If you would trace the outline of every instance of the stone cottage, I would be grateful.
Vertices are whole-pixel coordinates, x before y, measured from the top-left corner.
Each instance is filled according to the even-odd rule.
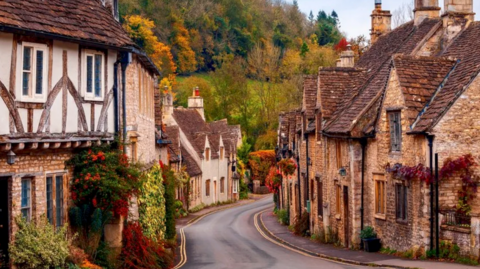
[[[67,220],[67,210],[69,203],[69,186],[71,171],[65,169],[65,161],[71,158],[74,150],[112,142],[118,134],[133,145],[127,150],[132,158],[151,162],[159,157],[146,150],[148,145],[155,146],[155,133],[153,100],[156,77],[160,74],[152,63],[132,42],[118,21],[117,1],[59,1],[43,1],[35,0],[15,1],[5,0],[0,5],[0,43],[1,53],[0,80],[0,210],[0,251],[5,253],[17,230],[14,218],[21,215],[30,220],[45,215],[54,226],[62,226]],[[135,119],[132,115],[139,97],[146,99],[145,109],[140,112],[142,119]]]
[[[381,1],[377,1],[372,16],[372,47],[352,66],[344,64],[336,68],[320,68],[318,76],[305,78],[304,102],[301,113],[302,135],[296,134],[295,139],[303,139],[299,148],[300,200],[309,205],[311,232],[327,231],[336,234],[343,246],[356,247],[360,245],[359,233],[366,225],[375,227],[385,247],[403,251],[414,249],[431,249],[437,228],[442,240],[448,240],[459,245],[463,254],[479,255],[478,215],[480,211],[476,197],[470,202],[471,212],[461,230],[456,222],[460,217],[455,209],[462,183],[458,176],[440,181],[438,227],[434,222],[436,214],[430,185],[418,179],[406,180],[386,171],[386,166],[397,164],[410,167],[420,165],[433,168],[433,154],[439,153],[439,168],[449,158],[454,159],[471,153],[478,159],[476,152],[479,136],[477,131],[479,114],[476,102],[479,90],[478,75],[480,71],[480,43],[478,39],[480,24],[474,21],[473,1],[445,0],[445,13],[441,15],[438,0],[415,1],[415,19],[391,31],[390,13],[382,10]],[[313,111],[311,102],[316,91],[316,106]],[[305,209],[296,205],[290,208],[294,212]]]
[[[172,96],[168,94],[164,97],[163,112],[163,120],[167,127],[178,126],[181,157],[182,162],[185,162],[187,172],[191,178],[190,187],[190,208],[202,204],[208,205],[229,200],[235,198],[239,188],[239,184],[238,179],[234,179],[233,175],[237,148],[241,143],[240,126],[230,126],[226,120],[208,123],[205,120],[203,104],[203,99],[200,95],[198,87],[189,98],[188,103],[188,108],[174,108],[173,103]]]

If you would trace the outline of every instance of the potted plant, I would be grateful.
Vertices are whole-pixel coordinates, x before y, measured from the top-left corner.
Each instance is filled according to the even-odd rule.
[[[369,226],[366,226],[361,232],[360,236],[363,242],[365,252],[377,252],[379,251],[381,246],[379,237],[378,239],[373,227]]]

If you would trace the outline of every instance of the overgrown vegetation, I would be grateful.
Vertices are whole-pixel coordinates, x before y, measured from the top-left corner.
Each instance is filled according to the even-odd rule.
[[[249,154],[248,165],[252,173],[251,180],[260,180],[261,185],[265,185],[265,181],[269,173],[271,168],[275,165],[276,160],[275,159],[275,152],[272,150],[266,150],[264,151],[253,152]]]
[[[280,209],[282,210],[276,210],[275,213],[280,224],[285,225],[289,225],[289,218],[288,211],[284,209]]]
[[[301,215],[301,216],[296,215],[295,220],[293,226],[294,234],[301,236],[308,236],[310,232],[309,229],[309,212],[308,214],[305,210]]]
[[[175,174],[171,168],[161,163],[162,173],[163,180],[165,188],[165,209],[166,207],[165,214],[165,239],[169,240],[173,240],[176,236],[175,219],[176,210],[175,201],[176,203],[175,196]]]
[[[69,246],[70,242],[67,238],[67,225],[57,230],[48,221],[44,216],[35,221],[27,222],[23,217],[19,216],[15,219],[18,229],[15,235],[15,239],[9,247],[9,252],[10,258],[16,267],[21,269],[40,268],[55,268],[65,266],[65,262],[69,254]]]

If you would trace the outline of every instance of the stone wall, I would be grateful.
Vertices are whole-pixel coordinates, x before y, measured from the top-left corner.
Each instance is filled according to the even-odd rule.
[[[10,182],[9,187],[11,190],[9,200],[9,213],[10,219],[9,224],[11,240],[13,240],[18,228],[15,223],[14,219],[21,214],[21,184],[22,178],[31,178],[31,202],[32,218],[37,218],[47,213],[46,204],[46,176],[53,173],[60,174],[66,174],[64,185],[64,220],[67,221],[67,209],[70,204],[69,183],[72,171],[66,170],[65,162],[71,158],[72,154],[71,150],[58,149],[56,150],[39,150],[27,152],[17,152],[17,159],[15,164],[10,166],[6,162],[6,155],[0,157],[0,177],[3,177]]]

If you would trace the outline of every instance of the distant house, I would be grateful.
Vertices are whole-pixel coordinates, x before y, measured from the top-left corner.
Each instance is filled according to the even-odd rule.
[[[124,136],[130,145],[127,151],[131,159],[153,164],[159,157],[148,149],[155,148],[154,93],[159,72],[148,58],[135,45],[119,23],[117,1],[98,1],[94,0],[78,1],[5,0],[0,5],[0,62],[0,152],[0,251],[5,253],[18,228],[13,220],[20,214],[29,220],[45,215],[54,226],[62,226],[67,220],[67,208],[69,204],[69,183],[71,179],[71,171],[65,169],[65,161],[71,158],[76,149],[113,142],[116,135]],[[141,99],[144,103],[136,110]]]
[[[294,158],[298,157],[299,170],[295,176],[284,179],[284,199],[281,204],[294,216],[309,211],[311,232],[329,231],[335,233],[345,247],[358,247],[360,243],[360,232],[363,227],[374,226],[385,247],[405,252],[414,248],[431,249],[437,228],[441,238],[459,245],[462,254],[478,256],[480,247],[476,240],[480,235],[478,228],[480,213],[477,193],[470,203],[471,211],[467,216],[456,209],[463,180],[456,176],[440,182],[439,200],[440,216],[438,229],[431,216],[434,211],[429,184],[417,179],[407,181],[386,171],[386,165],[415,166],[419,164],[432,168],[433,153],[439,153],[439,167],[447,159],[473,154],[476,159],[480,138],[478,133],[480,113],[478,108],[480,61],[480,23],[474,21],[473,1],[455,1],[445,0],[445,14],[441,15],[438,1],[415,1],[415,19],[391,31],[389,11],[382,10],[381,1],[377,1],[372,16],[372,47],[353,65],[347,60],[352,54],[345,52],[337,68],[320,68],[318,75],[305,77],[304,101],[301,109],[280,115],[279,147],[290,150]]]
[[[226,120],[216,122],[208,123],[205,120],[203,105],[203,99],[200,95],[198,87],[194,92],[193,96],[189,98],[189,108],[174,108],[171,96],[167,94],[164,99],[163,120],[167,127],[168,132],[172,132],[172,127],[177,126],[179,133],[180,148],[182,164],[186,166],[187,171],[191,178],[190,186],[191,190],[190,195],[190,208],[202,203],[207,205],[234,199],[238,199],[239,185],[238,179],[234,179],[233,174],[236,158],[237,147],[241,145],[241,131],[239,126],[229,126]]]

